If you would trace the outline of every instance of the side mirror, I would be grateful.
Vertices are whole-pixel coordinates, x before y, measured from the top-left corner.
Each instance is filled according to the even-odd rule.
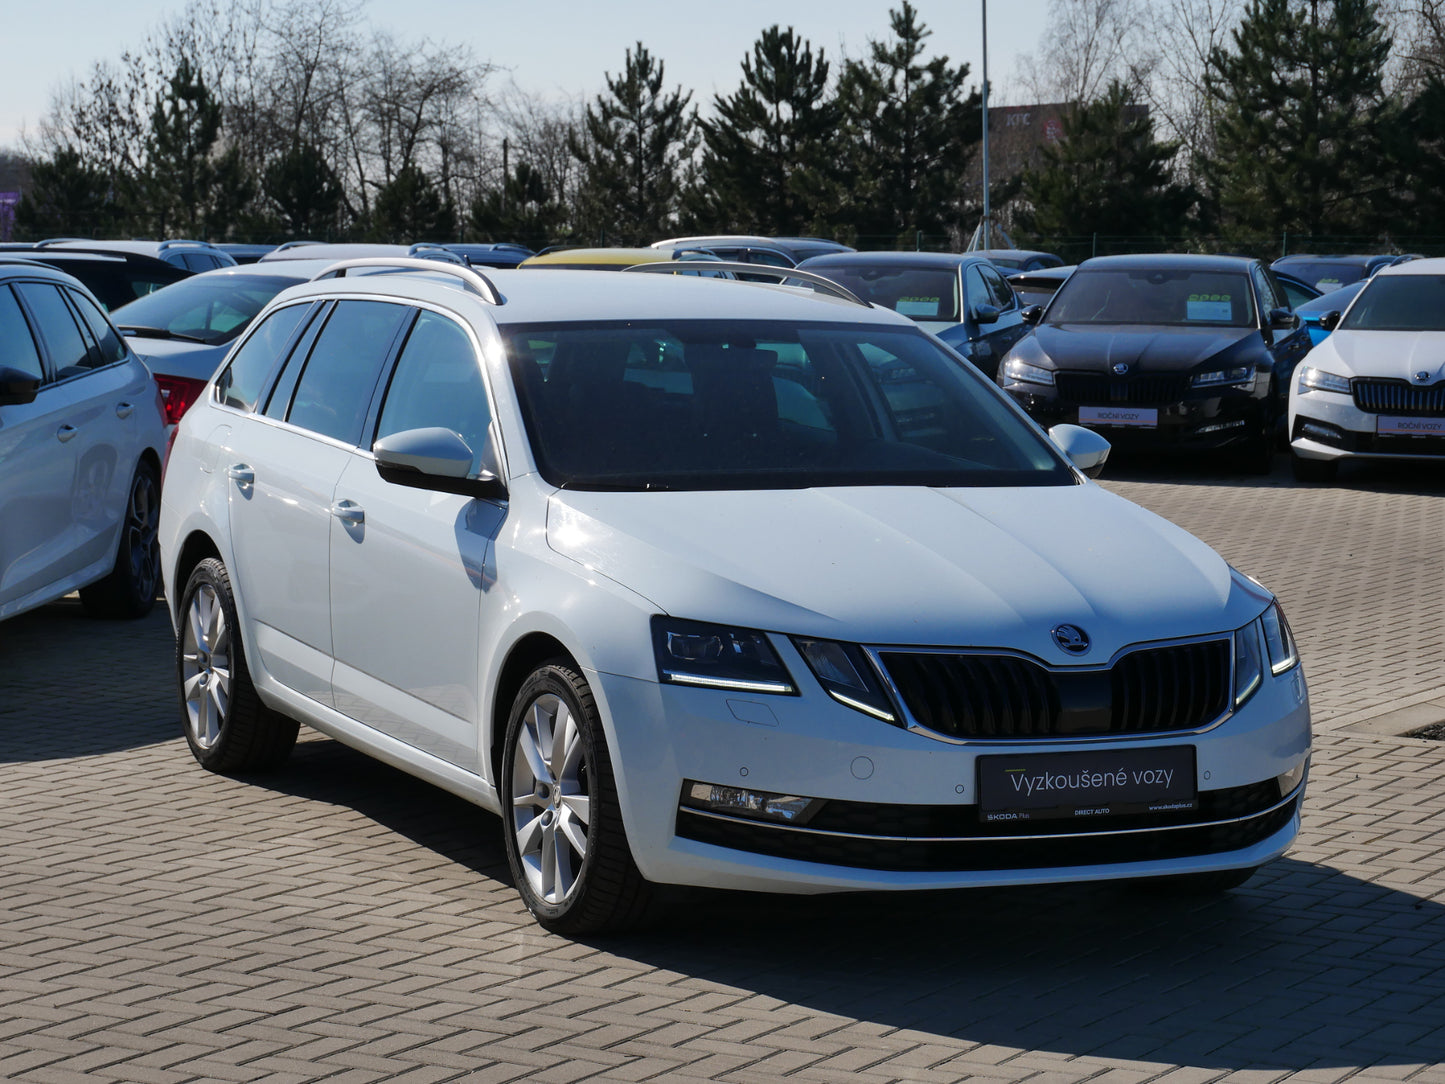
[[[999,320],[1002,310],[996,306],[988,304],[979,304],[974,311],[974,321],[981,326],[995,323]]]
[[[1299,326],[1299,320],[1293,312],[1286,308],[1277,308],[1270,311],[1268,315],[1268,327],[1273,330],[1282,330],[1293,329]]]
[[[1039,305],[1032,305],[1022,310],[1020,315],[1024,323],[1035,326],[1039,323],[1043,314],[1043,307]]]
[[[1319,327],[1326,332],[1333,332],[1338,326],[1342,317],[1342,313],[1338,311],[1332,310],[1322,315],[1318,322]]]
[[[1090,478],[1097,478],[1102,471],[1111,449],[1109,442],[1096,432],[1074,424],[1063,423],[1054,426],[1048,430],[1048,435],[1077,469]]]
[[[376,440],[372,449],[379,475],[389,483],[416,488],[498,500],[506,496],[506,487],[493,470],[482,468],[474,478],[470,473],[474,456],[473,450],[457,432],[446,428],[431,427],[401,431]],[[496,463],[489,434],[482,457],[482,463]]]
[[[27,405],[36,399],[40,385],[40,379],[10,366],[0,366],[0,406],[19,405]]]

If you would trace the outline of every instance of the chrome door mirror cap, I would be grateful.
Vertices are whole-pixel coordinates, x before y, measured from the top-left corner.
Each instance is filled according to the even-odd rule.
[[[1049,428],[1048,435],[1079,471],[1090,478],[1098,478],[1110,454],[1111,445],[1104,437],[1090,429],[1070,423],[1062,423]]]

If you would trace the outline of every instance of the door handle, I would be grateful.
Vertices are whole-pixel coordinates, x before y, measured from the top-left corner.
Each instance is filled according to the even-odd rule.
[[[349,500],[341,500],[332,503],[330,510],[331,514],[347,525],[364,525],[364,508]]]
[[[68,442],[77,435],[79,429],[69,424],[63,424],[58,429],[56,435],[58,440],[63,443]]]
[[[241,463],[231,465],[227,471],[229,478],[235,481],[241,486],[250,486],[254,484],[254,471],[249,465]]]
[[[134,412],[134,406],[128,402],[122,402],[116,405],[115,412],[117,417],[123,420],[129,418]]]

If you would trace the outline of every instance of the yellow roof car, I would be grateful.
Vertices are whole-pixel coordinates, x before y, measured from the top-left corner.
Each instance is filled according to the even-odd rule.
[[[600,247],[596,248],[574,248],[550,250],[523,260],[518,266],[522,268],[551,268],[617,271],[640,264],[664,263],[680,259],[691,261],[700,260],[722,262],[713,254],[682,249],[674,250],[660,250],[649,248]],[[705,274],[709,277],[730,278],[735,277],[729,272],[720,270],[716,272],[685,271],[680,274]]]

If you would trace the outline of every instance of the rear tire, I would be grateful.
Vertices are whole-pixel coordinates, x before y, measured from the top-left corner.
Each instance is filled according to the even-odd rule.
[[[514,882],[531,915],[546,929],[566,935],[622,931],[645,921],[653,898],[652,886],[642,877],[633,859],[623,826],[610,759],[595,700],[587,684],[568,660],[556,658],[534,669],[516,696],[506,732],[500,781],[506,848]]]
[[[100,618],[138,618],[148,614],[154,604],[160,579],[160,558],[158,540],[160,505],[160,483],[156,469],[148,460],[141,460],[132,478],[123,518],[114,566],[105,578],[80,589],[80,600],[86,611]]]
[[[181,714],[186,738],[194,757],[205,769],[222,774],[258,770],[276,766],[288,756],[298,736],[298,723],[263,705],[254,689],[245,660],[232,588],[225,565],[217,558],[201,560],[192,573],[182,596],[177,651]]]

